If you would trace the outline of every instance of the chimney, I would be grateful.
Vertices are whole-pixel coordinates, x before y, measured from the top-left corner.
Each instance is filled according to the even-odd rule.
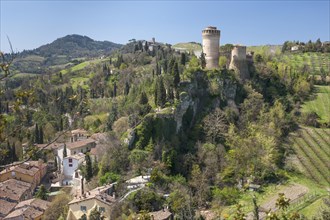
[[[81,178],[81,195],[84,195],[84,178]]]
[[[116,199],[116,195],[114,191],[113,194],[113,199]]]

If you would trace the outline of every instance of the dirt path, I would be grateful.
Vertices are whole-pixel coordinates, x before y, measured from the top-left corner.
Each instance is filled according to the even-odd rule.
[[[260,206],[260,210],[269,210],[276,211],[276,206],[275,208],[276,201],[278,197],[278,193],[284,193],[286,198],[289,198],[291,203],[298,199],[306,194],[309,190],[308,188],[302,185],[298,184],[293,184],[289,186],[288,186],[283,189],[278,191],[275,195],[270,198],[264,203]],[[259,212],[259,215],[260,219],[265,219],[266,215],[266,213],[264,212]],[[251,213],[249,213],[247,217],[247,220],[252,220],[253,218],[253,214]]]

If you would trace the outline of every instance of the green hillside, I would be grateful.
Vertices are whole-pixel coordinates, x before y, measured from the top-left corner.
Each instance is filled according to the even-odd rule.
[[[308,69],[306,70],[308,71],[312,74],[317,75],[321,74],[321,70],[322,71],[329,74],[330,66],[330,53],[309,52],[305,53],[299,53],[287,53],[281,54],[275,57],[275,60],[286,63],[288,65],[296,69],[301,69],[306,65]]]
[[[302,112],[308,113],[315,112],[320,118],[319,122],[320,121],[321,123],[330,121],[330,116],[329,112],[330,106],[330,86],[317,86],[316,84],[314,91],[314,96],[312,96],[311,100],[310,100],[306,102],[302,105]]]

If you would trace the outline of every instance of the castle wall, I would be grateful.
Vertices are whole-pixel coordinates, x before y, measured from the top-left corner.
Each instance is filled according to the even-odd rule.
[[[220,34],[220,30],[218,30],[214,27],[208,27],[202,31],[203,42],[202,43],[203,47],[203,51],[205,54],[206,64],[206,68],[209,69],[218,68],[219,56]]]

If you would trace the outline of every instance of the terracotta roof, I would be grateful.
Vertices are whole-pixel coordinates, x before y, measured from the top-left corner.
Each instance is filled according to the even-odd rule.
[[[23,217],[23,219],[34,219],[42,215],[43,215],[43,211],[39,210],[38,209],[34,207],[28,206],[29,207],[24,207],[17,209],[16,209],[7,215],[4,219],[5,220],[11,220],[22,219],[18,217]]]
[[[87,145],[92,144],[94,143],[95,145],[95,140],[89,138],[87,139],[81,140],[73,142],[66,143],[66,147],[69,149],[73,149],[83,147]]]
[[[34,166],[26,168],[23,167],[19,165],[19,166],[14,167],[12,170],[13,171],[24,174],[31,176],[35,176],[36,174],[39,170],[40,169]]]
[[[15,209],[27,206],[30,206],[38,208],[43,210],[44,211],[50,206],[50,202],[40,199],[36,198],[31,198],[33,199],[26,200],[19,203],[17,205],[15,208]]]
[[[110,205],[116,201],[117,200],[113,197],[107,194],[106,191],[111,188],[112,188],[113,185],[111,184],[109,185],[98,187],[92,190],[85,193],[84,196],[75,196],[73,200],[68,203],[69,204],[85,201],[85,200],[96,199],[106,204]]]
[[[168,209],[164,209],[159,211],[147,213],[151,216],[153,216],[153,218],[151,219],[156,220],[166,220],[170,218],[172,214]]]
[[[7,199],[7,198],[14,201],[20,201],[22,195],[31,189],[31,185],[32,184],[21,181],[13,179],[10,179],[0,183],[0,198],[3,199]]]
[[[65,145],[63,144],[65,143],[55,143],[57,142],[53,143],[46,147],[45,149],[51,150],[51,149],[53,150],[58,148]],[[47,144],[37,144],[35,145],[39,148],[44,148]]]
[[[9,202],[5,200],[1,199],[0,200],[0,220],[2,216],[3,217],[4,217],[12,210],[13,210],[17,203],[15,202]]]

